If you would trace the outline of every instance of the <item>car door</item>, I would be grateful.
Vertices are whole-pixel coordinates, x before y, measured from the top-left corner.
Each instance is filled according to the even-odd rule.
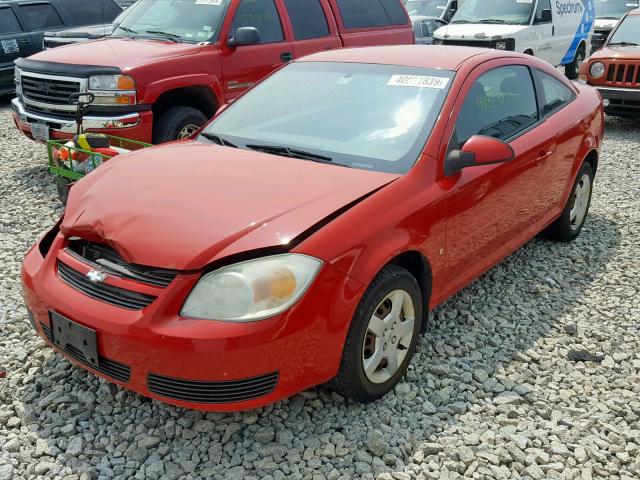
[[[558,53],[558,40],[555,36],[555,27],[553,21],[553,12],[551,6],[551,0],[538,0],[533,20],[533,29],[535,33],[536,43],[534,54],[540,58],[551,63],[557,61]],[[547,14],[542,12],[548,11]],[[551,19],[546,16],[550,15]]]
[[[24,52],[29,52],[30,40],[28,34],[24,32],[14,11],[10,5],[2,5],[0,2],[0,93],[13,91],[14,64],[12,63],[19,57],[24,55]]]
[[[540,138],[536,127],[541,120],[531,70],[526,65],[504,65],[505,61],[492,61],[481,67],[469,78],[457,103],[446,136],[449,140],[448,151],[461,148],[468,139],[475,135],[483,135],[498,138],[510,144],[516,155],[515,159],[507,163],[466,168],[454,176],[442,178],[441,185],[446,191],[448,216],[446,232],[446,272],[448,283],[454,290],[467,283],[534,235],[535,225],[539,225],[546,206],[538,199],[541,187],[539,165],[549,154],[554,139]]]
[[[326,50],[330,50],[341,46],[341,41],[338,35],[336,23],[326,0],[284,0],[288,19],[287,23],[291,29],[292,45],[295,58]]]
[[[284,8],[280,0],[241,0],[234,4],[235,10],[229,12],[226,24],[222,31],[220,50],[221,60],[224,78],[224,93],[227,101],[234,99],[256,83],[278,68],[291,61],[294,57],[291,43],[283,26],[283,16]],[[251,45],[229,46],[229,39],[235,37],[237,29],[243,27],[253,27],[260,33],[260,43]]]

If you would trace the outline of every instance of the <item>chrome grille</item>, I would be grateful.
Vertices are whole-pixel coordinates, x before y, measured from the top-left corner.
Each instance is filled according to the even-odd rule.
[[[22,93],[25,98],[38,102],[53,104],[69,105],[69,96],[73,94],[81,91],[81,81],[70,78],[61,78],[50,76],[38,76],[32,75],[27,72],[22,72],[21,81]]]

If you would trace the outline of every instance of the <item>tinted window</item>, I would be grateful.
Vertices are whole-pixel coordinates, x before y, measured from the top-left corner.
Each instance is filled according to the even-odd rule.
[[[542,15],[542,11],[545,10],[551,10],[551,5],[550,0],[539,0],[535,15],[535,22],[537,23],[541,23]]]
[[[543,72],[537,71],[542,88],[543,100],[544,105],[543,110],[545,115],[552,113],[562,107],[573,99],[574,95],[571,89],[566,86],[562,82]]]
[[[241,27],[255,27],[259,32],[261,37],[262,43],[271,43],[283,41],[284,39],[282,28],[278,12],[273,0],[241,0],[240,4],[233,22],[232,32]]]
[[[25,28],[28,30],[40,30],[48,28],[62,26],[63,22],[58,14],[51,4],[45,3],[40,4],[22,5],[19,6],[20,12],[25,22]]]
[[[13,33],[21,31],[20,26],[16,17],[12,10],[9,8],[0,8],[0,35],[5,34]]]
[[[533,83],[529,69],[523,66],[508,66],[490,70],[479,77],[474,83],[468,93],[459,115],[456,127],[457,140],[461,147],[472,135],[484,135],[502,139],[508,139],[530,126],[538,120],[537,105]]]
[[[348,29],[378,27],[393,25],[401,25],[406,23],[407,19],[403,8],[397,0],[337,0],[344,26]]]
[[[285,4],[292,24],[296,40],[304,40],[328,36],[330,32],[324,12],[319,0],[285,0]]]
[[[111,0],[66,0],[63,4],[66,11],[70,13],[74,23],[79,24],[104,23],[110,23],[122,10]]]

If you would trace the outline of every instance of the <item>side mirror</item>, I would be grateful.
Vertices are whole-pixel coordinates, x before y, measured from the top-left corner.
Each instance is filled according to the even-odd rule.
[[[450,151],[445,160],[445,175],[448,177],[453,176],[465,168],[477,166],[504,163],[515,159],[515,153],[510,145],[503,141],[492,137],[477,135],[472,137],[466,142],[461,150],[454,150]]]
[[[533,23],[548,23],[552,22],[552,11],[549,9],[545,9],[543,10],[542,10],[540,18],[536,19],[536,22]]]
[[[257,45],[262,43],[261,37],[259,31],[254,27],[241,27],[236,30],[235,35],[229,38],[227,44],[231,47],[248,46],[253,45]]]

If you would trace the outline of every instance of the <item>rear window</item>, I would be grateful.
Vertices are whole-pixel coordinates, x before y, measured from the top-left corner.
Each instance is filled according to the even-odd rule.
[[[62,5],[70,15],[74,24],[111,23],[123,10],[112,0],[65,0]]]
[[[337,0],[344,27],[347,29],[358,29],[389,26],[396,25],[403,25],[407,23],[407,17],[404,8],[398,0]]]
[[[62,20],[57,12],[51,4],[47,3],[40,3],[34,4],[19,5],[20,12],[25,22],[25,30],[40,30],[48,28],[63,26]]]
[[[17,19],[11,8],[4,8],[0,8],[0,35],[13,33],[21,31],[21,29]]]
[[[324,11],[319,0],[285,0],[285,4],[292,24],[296,40],[304,40],[327,37],[330,33]]]

